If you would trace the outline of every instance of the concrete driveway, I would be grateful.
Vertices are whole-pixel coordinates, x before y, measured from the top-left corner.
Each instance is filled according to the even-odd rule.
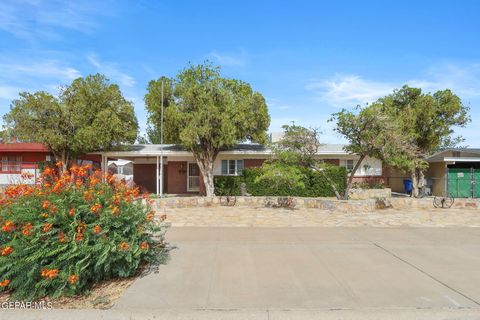
[[[440,314],[471,316],[475,319],[480,318],[480,229],[474,228],[245,228],[172,228],[168,234],[168,240],[177,247],[172,253],[172,259],[168,264],[160,267],[159,273],[148,275],[136,281],[114,307],[118,310],[156,310],[161,314],[183,311],[228,311],[266,314],[271,320],[276,316],[311,315],[338,310],[358,315],[367,312],[366,320],[372,318],[370,313],[399,314],[403,312],[424,312],[434,315],[433,319],[441,319]]]

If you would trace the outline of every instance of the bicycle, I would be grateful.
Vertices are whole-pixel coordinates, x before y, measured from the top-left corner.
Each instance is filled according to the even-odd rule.
[[[224,196],[220,196],[219,199],[220,197],[219,201],[221,206],[235,206],[236,202],[236,196],[232,195],[228,195]]]
[[[433,200],[433,206],[436,208],[440,208],[444,209],[451,208],[454,203],[455,200],[454,197],[446,196],[441,196],[443,197],[437,196],[435,196]]]

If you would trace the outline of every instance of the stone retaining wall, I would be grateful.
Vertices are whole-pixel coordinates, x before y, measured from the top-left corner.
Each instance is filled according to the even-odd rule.
[[[351,189],[349,195],[350,199],[355,200],[373,199],[382,198],[390,198],[391,196],[391,189],[389,188],[384,188],[382,189]]]
[[[331,210],[343,212],[369,212],[376,209],[376,200],[372,199],[364,200],[338,200],[330,198],[294,198],[295,203],[294,208],[316,208],[326,210]],[[219,197],[207,198],[209,197],[173,197],[171,198],[155,199],[155,205],[157,209],[170,208],[208,207],[214,207],[221,206],[220,199]],[[278,197],[251,197],[236,197],[235,206],[260,207],[265,207],[269,203],[276,204]]]
[[[387,206],[389,206],[395,209],[406,209],[410,208],[417,209],[429,209],[434,208],[433,203],[433,197],[430,197],[418,199],[409,197],[401,198],[394,198],[386,199]],[[456,198],[452,207],[452,208],[475,209],[480,209],[480,199],[460,198]]]

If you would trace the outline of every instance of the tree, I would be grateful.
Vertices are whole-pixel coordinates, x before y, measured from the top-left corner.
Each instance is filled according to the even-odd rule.
[[[69,85],[62,88],[58,97],[43,91],[32,93],[25,92],[19,93],[20,97],[12,102],[10,112],[4,116],[5,126],[10,134],[22,141],[32,141],[41,143],[51,150],[57,160],[62,161],[64,170],[70,161],[76,157],[97,150],[107,150],[125,143],[133,143],[137,137],[138,125],[132,103],[124,98],[118,86],[110,83],[105,76],[98,74],[76,79]]]
[[[318,128],[307,128],[293,124],[283,126],[284,132],[282,139],[273,145],[274,157],[267,167],[266,175],[262,179],[271,179],[273,175],[277,175],[281,181],[288,181],[292,186],[301,184],[301,172],[298,168],[299,166],[314,170],[321,174],[327,181],[338,199],[342,198],[339,188],[327,173],[325,169],[327,165],[318,156],[319,148],[321,147],[320,138],[320,132]]]
[[[425,159],[429,155],[440,148],[443,145],[462,142],[462,137],[451,137],[454,132],[454,127],[464,127],[470,122],[470,118],[468,114],[469,108],[462,103],[461,99],[448,89],[438,91],[432,94],[428,93],[422,93],[422,89],[405,86],[400,89],[394,91],[392,94],[378,100],[377,103],[383,111],[389,115],[390,119],[398,123],[403,136],[407,137],[418,151],[415,156],[408,159],[403,158],[397,161],[396,165],[405,171],[410,172],[413,184],[413,195],[417,196],[419,188],[424,187],[424,171],[428,168],[428,164]]]
[[[164,133],[165,141],[172,143],[179,143],[188,150],[192,152],[202,174],[207,196],[214,196],[213,165],[218,153],[223,149],[233,147],[236,143],[247,140],[260,143],[267,143],[266,131],[271,123],[264,97],[260,93],[253,91],[249,84],[239,80],[220,77],[220,67],[215,67],[207,62],[202,65],[192,65],[181,71],[174,79],[168,79],[164,77],[149,83],[145,100],[150,115],[149,119],[154,131],[159,132],[160,120],[161,82],[164,81]]]
[[[349,192],[351,188],[355,174],[366,157],[379,159],[386,163],[400,163],[401,159],[405,162],[413,157],[417,150],[411,144],[407,137],[403,135],[398,125],[389,115],[382,111],[381,105],[373,104],[362,109],[355,113],[344,109],[341,111],[333,114],[331,121],[336,121],[335,131],[343,136],[349,142],[344,148],[345,151],[358,155],[359,158],[350,173],[345,191],[344,198],[348,199]]]

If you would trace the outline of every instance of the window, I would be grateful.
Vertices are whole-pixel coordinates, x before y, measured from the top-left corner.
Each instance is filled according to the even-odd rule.
[[[241,175],[243,172],[243,160],[222,160],[221,163],[221,174],[224,175]]]
[[[20,156],[4,156],[2,157],[1,166],[1,171],[4,172],[19,172],[21,171],[22,157]]]
[[[349,172],[353,171],[354,165],[355,165],[355,161],[353,160],[344,160],[343,159],[342,164],[347,170]]]

